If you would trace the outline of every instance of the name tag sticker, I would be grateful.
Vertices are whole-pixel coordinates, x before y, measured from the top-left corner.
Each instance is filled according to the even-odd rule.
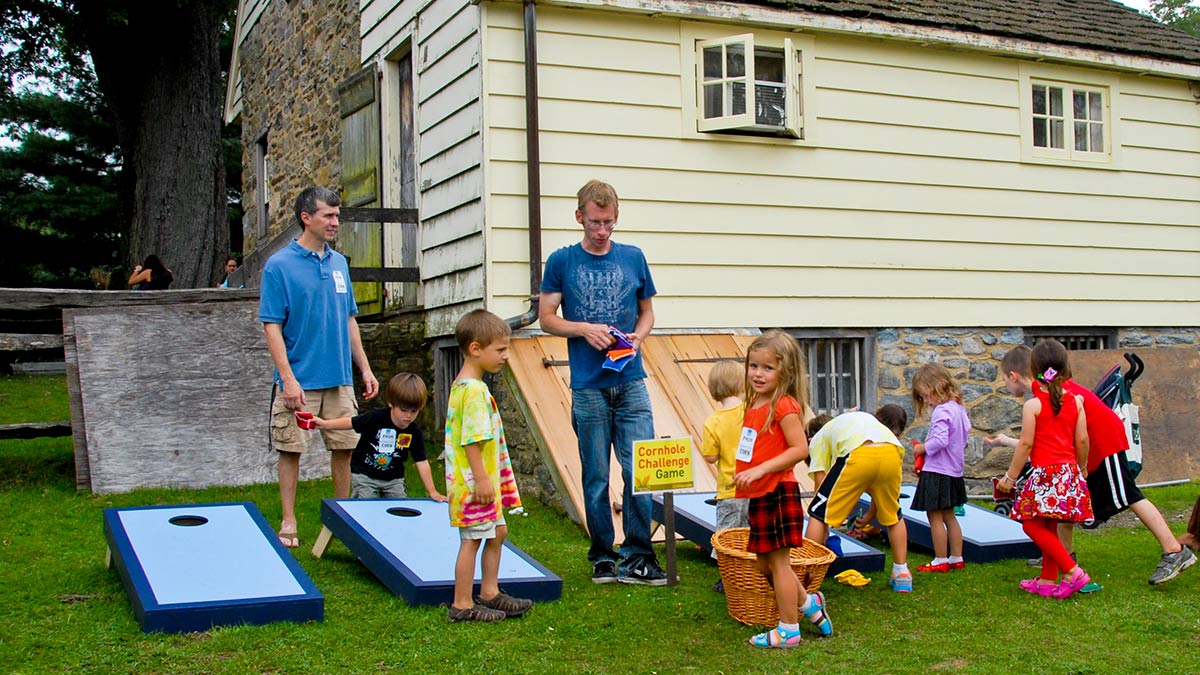
[[[332,274],[335,284],[336,293],[343,294],[347,292],[347,285],[346,280],[341,270],[334,270]]]
[[[748,427],[743,427],[738,446],[736,456],[737,461],[748,462],[752,460],[754,447],[757,435],[756,430]]]
[[[393,429],[385,428],[379,430],[377,437],[377,451],[381,453],[390,454],[395,452],[397,445],[397,432]]]

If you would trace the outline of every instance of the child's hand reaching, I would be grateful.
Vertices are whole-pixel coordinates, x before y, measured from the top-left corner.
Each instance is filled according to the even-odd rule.
[[[444,503],[448,501],[447,497],[436,491],[432,491],[428,496],[436,502],[440,502]]]
[[[328,420],[313,415],[311,419],[312,424],[318,429],[325,428],[328,424]]]
[[[983,443],[985,447],[995,447],[999,446],[1016,447],[1017,440],[1002,433],[993,436],[984,438]]]
[[[914,456],[922,456],[926,454],[925,444],[919,442],[913,441],[913,452]]]
[[[735,485],[740,488],[745,488],[763,476],[765,473],[759,465],[735,474],[734,479]]]

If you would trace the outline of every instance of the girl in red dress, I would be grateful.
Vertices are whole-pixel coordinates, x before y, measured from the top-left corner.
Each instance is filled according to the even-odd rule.
[[[1078,591],[1090,582],[1090,577],[1071,557],[1057,535],[1057,523],[1062,522],[1082,522],[1092,517],[1091,499],[1080,466],[1085,466],[1088,453],[1088,437],[1082,396],[1064,396],[1064,384],[1071,376],[1066,348],[1058,340],[1048,339],[1039,342],[1031,352],[1031,374],[1042,386],[1034,388],[1034,396],[1023,405],[1023,429],[1011,465],[1000,482],[1000,487],[1012,491],[1016,477],[1028,458],[1033,466],[1023,488],[1016,498],[1010,517],[1022,523],[1023,529],[1044,554],[1040,577],[1021,581],[1019,586],[1025,591],[1042,596],[1063,599]]]

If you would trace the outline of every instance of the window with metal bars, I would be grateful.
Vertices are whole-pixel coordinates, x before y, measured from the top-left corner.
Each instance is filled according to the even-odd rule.
[[[870,412],[867,408],[873,407],[875,397],[868,394],[867,386],[868,374],[866,354],[867,340],[862,337],[799,337],[799,341],[807,356],[810,381],[810,403],[815,413],[823,413],[835,416],[848,410],[856,408]]]
[[[1059,341],[1069,350],[1073,351],[1090,350],[1103,350],[1116,343],[1114,330],[1106,329],[1055,329],[1049,330],[1025,329],[1025,343],[1032,348],[1040,339],[1051,338]]]

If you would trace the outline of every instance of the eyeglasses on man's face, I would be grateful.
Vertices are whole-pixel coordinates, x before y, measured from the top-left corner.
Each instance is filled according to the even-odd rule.
[[[582,219],[585,226],[588,230],[599,230],[601,229],[611,231],[615,228],[616,219],[594,220],[586,217]]]

